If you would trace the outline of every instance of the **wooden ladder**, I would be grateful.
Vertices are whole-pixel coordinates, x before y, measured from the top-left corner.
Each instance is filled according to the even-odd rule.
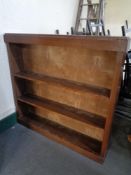
[[[84,3],[84,0],[79,0],[79,4],[77,16],[75,27],[75,34],[80,34],[85,32],[85,34],[90,35],[105,35],[104,23],[103,19],[104,13],[104,0],[99,0],[99,3],[92,3],[92,1],[91,0],[87,0],[87,3]],[[87,14],[86,18],[81,17],[82,15],[83,7],[86,6],[87,8]],[[82,21],[86,21],[86,25],[82,32],[80,32],[79,29]]]

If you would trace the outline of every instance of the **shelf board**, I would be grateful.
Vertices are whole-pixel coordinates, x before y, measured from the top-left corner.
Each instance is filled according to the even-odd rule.
[[[93,93],[98,95],[102,95],[106,97],[110,97],[110,89],[100,87],[88,84],[77,82],[69,80],[63,79],[58,78],[45,75],[40,75],[35,73],[19,72],[14,75],[15,77],[27,80],[34,81],[42,81],[55,84],[59,86],[63,86],[69,88],[70,88],[76,91],[81,91]]]
[[[104,130],[105,125],[105,121],[106,119],[104,117],[84,111],[83,110],[68,106],[64,104],[59,103],[51,100],[35,96],[29,95],[25,95],[27,96],[18,97],[18,102],[22,102],[30,105],[34,107],[41,108],[46,108],[48,109],[64,115],[79,121],[87,123],[99,128],[103,128]]]
[[[50,138],[55,140],[72,148],[77,150],[78,152],[89,155],[88,154],[92,155],[92,153],[98,155],[100,154],[101,150],[101,142],[89,137],[79,133],[75,131],[62,126],[56,123],[40,117],[33,114],[26,114],[26,116],[21,116],[18,118],[19,122],[25,125],[30,128],[35,130]]]

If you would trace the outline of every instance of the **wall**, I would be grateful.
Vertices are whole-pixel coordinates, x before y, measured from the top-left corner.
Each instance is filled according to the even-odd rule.
[[[121,28],[122,25],[124,25],[125,20],[128,20],[130,29],[131,27],[131,0],[106,0],[105,11],[105,20],[106,28],[111,30],[111,35],[120,36],[122,35]],[[128,35],[131,36],[131,33]]]
[[[74,25],[77,11],[78,4],[78,0],[39,0],[1,0],[0,3],[0,61],[0,119],[15,111],[15,107],[14,105],[11,85],[9,69],[8,61],[7,56],[6,49],[5,45],[3,41],[3,34],[8,32],[27,33],[49,33],[54,34],[55,29],[59,29],[61,34],[65,34],[68,31],[70,31],[70,27]],[[122,1],[124,0],[106,0],[107,4],[106,7],[105,16],[106,24],[107,28],[111,29],[111,35],[121,35],[121,31],[120,26],[123,25],[125,19],[128,19],[131,25],[131,17],[129,9],[131,5],[131,0]]]
[[[0,119],[4,118],[6,116],[15,111],[15,108],[13,98],[10,78],[8,62],[5,44],[4,44],[2,35],[5,33],[9,32],[27,33],[49,33],[54,34],[55,30],[55,29],[59,29],[62,34],[64,34],[68,31],[70,31],[70,27],[74,24],[75,20],[75,17],[77,12],[78,0],[54,0],[27,0],[1,0],[0,3],[0,26],[1,24],[0,31]]]

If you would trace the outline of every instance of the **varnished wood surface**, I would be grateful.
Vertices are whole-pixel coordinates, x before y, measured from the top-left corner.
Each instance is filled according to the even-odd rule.
[[[37,108],[39,107],[35,108],[35,113],[43,118],[44,118],[57,123],[61,125],[62,126],[69,128],[82,134],[88,136],[97,140],[101,142],[103,141],[104,131],[104,129],[97,126],[95,126],[89,123],[81,121],[82,120],[78,120],[75,118],[73,118],[68,115],[64,115],[60,113],[49,110],[46,108]]]
[[[45,82],[32,82],[23,80],[22,82],[24,83],[26,87],[24,92],[28,94],[30,94],[45,98],[54,101],[56,101],[65,105],[67,105],[73,107],[77,109],[81,109],[85,111],[86,112],[92,113],[97,116],[101,116],[101,118],[107,118],[107,115],[109,103],[109,98],[99,95],[94,94],[87,92],[79,91],[75,91],[72,89],[66,88],[62,86],[62,87],[52,84],[49,84]],[[18,86],[19,84],[20,78],[19,80],[18,78]],[[98,102],[99,100],[99,104]]]
[[[122,65],[124,64],[124,60],[126,57],[126,51],[125,53],[121,52],[118,52],[116,57],[117,63],[115,66],[114,78],[113,79],[112,86],[112,90],[110,98],[109,110],[108,115],[106,122],[104,135],[102,147],[101,152],[101,154],[104,158],[106,155],[106,151],[108,147],[109,138],[110,138],[111,129],[113,118],[115,107],[119,96],[119,92],[121,84],[121,81],[122,77],[121,77],[123,72],[122,71]]]
[[[97,161],[101,163],[103,162],[103,160],[101,156],[99,156],[99,154],[101,147],[101,142],[73,131],[59,125],[57,125],[57,124],[45,119],[41,119],[41,118],[32,114],[30,116],[28,113],[28,116],[21,116],[18,118],[19,122],[25,125],[30,128],[35,130],[52,139],[63,144],[76,151]]]
[[[66,105],[50,100],[43,98],[37,97],[39,96],[25,95],[27,96],[18,97],[18,100],[22,102],[30,104],[36,107],[39,107],[46,108],[53,111],[63,114],[80,121],[83,122],[93,125],[100,128],[104,128],[105,124],[105,119],[103,117],[90,113],[86,111],[84,111],[80,109],[74,108],[70,106]]]
[[[39,112],[43,117],[51,120],[58,123],[71,129],[71,128],[79,132],[101,141],[103,140],[103,137],[104,129],[101,128],[102,124],[103,123],[100,123],[101,118],[96,117],[90,114],[88,114],[83,111],[74,109],[74,108],[53,102],[46,99],[41,99],[37,97],[20,97],[22,98],[18,98],[18,101],[28,104],[34,107],[35,107],[35,113],[37,114]],[[38,110],[38,109],[42,109],[42,110]]]
[[[41,74],[46,75],[51,77],[52,75],[56,78],[65,79],[77,82],[99,87],[102,88],[106,88],[110,90],[112,86],[113,75],[116,62],[116,52],[100,51],[87,49],[85,48],[74,48],[59,46],[61,47],[55,46],[51,47],[53,46],[31,45],[26,45],[22,48],[23,63],[24,71],[29,71],[37,74]]]
[[[95,160],[100,161],[104,160],[108,145],[112,122],[113,118],[113,114],[119,91],[122,66],[123,65],[128,43],[128,38],[120,37],[70,36],[42,35],[20,34],[5,34],[4,39],[8,46],[8,50],[15,100],[17,111],[20,117],[19,121],[23,123],[29,127],[38,131],[46,136],[66,145],[82,154],[83,154]]]
[[[84,48],[100,50],[115,51],[122,51],[124,52],[127,48],[127,43],[126,45],[128,39],[125,37],[115,37],[89,36],[74,36],[58,35],[60,36],[55,35],[51,35],[25,34],[6,33],[4,36],[4,39],[6,43],[10,43],[25,44],[39,44],[56,46],[73,47],[80,47]],[[108,41],[108,45],[107,43]]]
[[[94,85],[87,84],[71,81],[65,79],[61,79],[53,77],[48,76],[46,75],[42,75],[34,73],[28,72],[19,72],[13,75],[16,76],[14,77],[21,78],[26,80],[35,81],[46,82],[51,84],[55,84],[59,86],[62,86],[73,89],[73,91],[81,91],[88,92],[96,94],[100,95],[98,94],[108,97],[110,97],[110,90],[106,88],[102,88],[97,86],[92,86]]]

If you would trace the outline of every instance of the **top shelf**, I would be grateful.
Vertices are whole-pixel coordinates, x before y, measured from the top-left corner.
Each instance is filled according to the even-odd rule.
[[[83,83],[79,83],[74,81],[58,78],[45,75],[35,74],[37,73],[22,72],[20,72],[13,75],[17,78],[19,78],[24,79],[32,81],[42,81],[55,84],[59,86],[62,86],[73,89],[75,91],[80,91],[92,93],[99,95],[105,96],[106,97],[110,97],[110,90],[106,88],[102,88],[97,86],[92,85]]]
[[[96,50],[107,51],[125,52],[127,48],[127,40],[129,40],[128,38],[124,37],[118,37],[100,36],[87,36],[69,35],[53,35],[27,34],[20,34],[10,33],[6,33],[4,36],[4,40],[6,43],[21,44],[36,44],[48,46],[73,47],[84,48]]]

